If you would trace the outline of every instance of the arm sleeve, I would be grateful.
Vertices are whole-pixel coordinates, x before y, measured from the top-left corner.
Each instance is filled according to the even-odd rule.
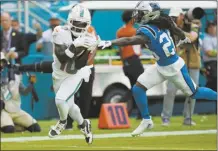
[[[74,45],[72,43],[70,47],[68,47],[64,45],[55,44],[54,48],[55,46],[54,52],[55,50],[55,55],[56,55],[58,59],[61,63],[66,62],[66,60],[73,58],[74,54],[76,50],[76,49]]]
[[[69,59],[74,57],[74,55],[76,52],[76,47],[72,43],[69,47],[64,43],[63,36],[66,36],[63,34],[64,28],[63,30],[61,26],[56,26],[52,34],[53,40],[52,40],[54,44],[54,50],[55,54],[60,62],[62,63]]]

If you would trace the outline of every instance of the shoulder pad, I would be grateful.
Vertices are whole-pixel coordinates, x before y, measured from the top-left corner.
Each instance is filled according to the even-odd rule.
[[[155,38],[155,40],[157,36],[156,33],[151,27],[143,25],[144,26],[139,27],[137,30],[137,34],[141,34],[145,35],[150,38]]]
[[[68,30],[66,29],[69,29],[64,26],[57,26],[56,28],[55,26],[53,33],[52,32],[53,41],[54,43],[58,44],[62,44],[65,42],[63,42],[67,34]]]

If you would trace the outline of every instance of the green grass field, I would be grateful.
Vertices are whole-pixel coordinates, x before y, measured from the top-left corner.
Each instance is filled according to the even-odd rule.
[[[44,140],[33,141],[15,142],[1,142],[1,150],[65,150],[216,150],[217,138],[215,133],[212,134],[201,134],[179,135],[170,136],[172,135],[160,136],[138,137],[127,137],[105,138],[95,138],[92,145],[87,145],[83,139],[76,139],[56,140],[52,139]],[[170,127],[165,127],[161,126],[161,121],[160,117],[153,117],[155,127],[148,132],[158,132],[181,131],[208,130],[216,130],[217,116],[215,115],[201,115],[193,116],[193,120],[198,124],[195,126],[182,126],[183,117],[174,117],[171,119],[171,123]],[[26,137],[47,136],[50,126],[56,124],[56,121],[39,121],[42,128],[42,133],[29,133],[29,132],[9,134],[1,134],[2,138],[20,138]],[[127,129],[113,130],[99,130],[97,127],[98,123],[98,119],[92,119],[92,125],[93,133],[97,135],[100,134],[123,133],[130,133],[137,127],[141,120],[130,119],[131,128]],[[74,129],[70,131],[64,131],[61,136],[81,134],[79,130],[76,128],[76,124]]]

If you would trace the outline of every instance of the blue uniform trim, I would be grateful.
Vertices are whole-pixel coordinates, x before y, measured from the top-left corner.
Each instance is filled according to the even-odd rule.
[[[167,60],[158,60],[157,63],[159,66],[167,66],[172,64],[176,62],[179,58],[179,56],[175,54],[176,55],[173,55],[167,58]]]
[[[156,40],[156,35],[155,31],[151,28],[145,25],[144,25],[140,27],[143,27],[149,31],[153,36],[153,38],[154,36]]]
[[[171,37],[168,33],[169,33],[169,30],[161,30],[156,27],[157,26],[151,25],[145,25],[147,24],[140,26],[138,30],[137,29],[137,34],[142,34],[146,36],[150,39],[150,43],[148,44],[149,48],[152,52],[156,54],[155,57],[159,66],[167,66],[172,64],[176,62],[179,58],[179,56],[175,53],[174,55],[170,54],[172,55],[165,54],[168,53],[166,49],[171,53],[175,47],[173,41]],[[163,42],[161,44],[160,42],[160,38],[162,38]],[[169,45],[170,43],[170,47]]]
[[[188,70],[186,66],[187,65],[184,65],[181,70],[181,72],[185,81],[193,93],[197,92],[196,91],[196,90],[190,76],[189,75]]]

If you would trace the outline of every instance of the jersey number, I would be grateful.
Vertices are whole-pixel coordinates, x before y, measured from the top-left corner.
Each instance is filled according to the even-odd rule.
[[[76,71],[75,66],[74,59],[71,59],[70,61],[63,63],[61,63],[60,69],[63,71],[68,72],[66,73],[72,74],[76,73],[77,69]]]
[[[164,45],[162,47],[164,52],[167,57],[168,57],[175,54],[175,47],[173,42],[171,41],[173,41],[170,35],[168,34],[170,34],[168,30],[166,34],[165,32],[161,34],[159,40],[160,44]],[[166,39],[165,41],[163,40]]]

